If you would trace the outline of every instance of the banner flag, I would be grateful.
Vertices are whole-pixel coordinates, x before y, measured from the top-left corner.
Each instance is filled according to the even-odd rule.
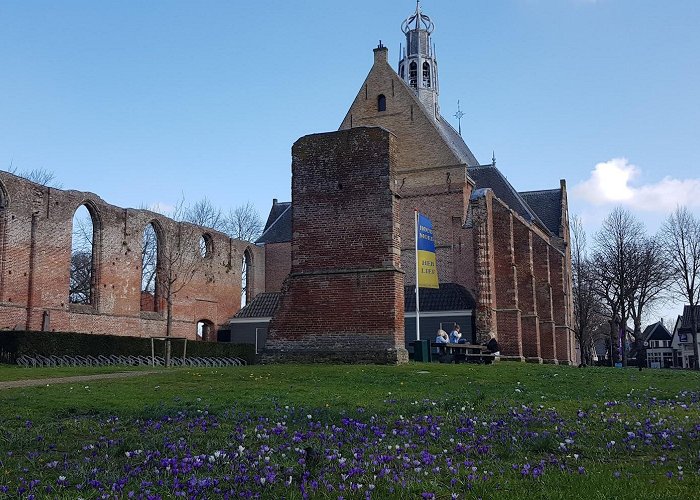
[[[417,217],[417,242],[416,246],[417,270],[417,277],[418,287],[423,288],[439,288],[438,275],[436,262],[435,247],[432,224],[431,220],[418,212]]]

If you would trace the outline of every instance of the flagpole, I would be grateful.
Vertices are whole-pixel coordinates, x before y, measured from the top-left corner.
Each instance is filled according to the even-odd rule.
[[[419,271],[418,248],[418,215],[419,213],[417,209],[414,209],[415,223],[415,264],[416,272],[415,276],[416,284],[415,282],[416,305],[416,340],[419,341],[420,339],[420,318],[419,295]]]

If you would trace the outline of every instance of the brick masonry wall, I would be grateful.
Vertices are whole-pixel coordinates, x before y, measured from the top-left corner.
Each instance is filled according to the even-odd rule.
[[[280,243],[266,243],[264,247],[265,251],[265,291],[270,292],[277,292],[281,291],[284,280],[291,270],[291,242],[282,242]]]
[[[542,363],[540,344],[539,321],[536,305],[536,282],[534,274],[533,247],[533,238],[537,237],[530,230],[528,226],[518,219],[515,219],[513,224],[515,248],[515,257],[518,274],[518,294],[521,317],[523,345],[523,352],[527,362]]]
[[[284,283],[280,307],[270,324],[263,361],[279,361],[397,363],[408,361],[404,345],[403,274],[401,270],[399,206],[393,188],[393,167],[396,157],[396,142],[388,131],[377,128],[355,128],[351,130],[307,136],[297,141],[293,148],[292,179],[293,232],[291,273]]]
[[[162,234],[161,249],[165,250],[176,234],[194,234],[198,243],[199,235],[208,234],[212,241],[211,253],[197,263],[193,277],[174,297],[173,335],[196,339],[196,322],[207,319],[216,325],[224,324],[240,307],[241,279],[241,264],[244,250],[250,249],[255,264],[250,272],[250,279],[254,289],[264,291],[264,255],[262,250],[246,242],[231,239],[218,232],[186,224],[179,228],[175,221],[147,210],[123,209],[106,203],[93,193],[60,190],[39,185],[5,172],[0,172],[0,189],[4,194],[5,206],[0,213],[0,329],[26,329],[106,334],[151,336],[165,334],[165,313],[162,299],[160,312],[141,311],[141,248],[144,228],[153,222]],[[73,218],[76,210],[83,205],[91,212],[95,229],[93,295],[92,305],[69,304],[69,289]]]
[[[498,338],[502,357],[511,360],[524,360],[521,320],[521,313],[518,301],[518,270],[515,263],[512,211],[497,199],[492,203],[493,235],[494,248],[499,250],[493,253],[494,265],[496,276],[496,310],[498,329]]]

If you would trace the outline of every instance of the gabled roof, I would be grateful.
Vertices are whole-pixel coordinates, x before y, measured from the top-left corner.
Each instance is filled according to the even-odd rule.
[[[489,188],[492,190],[495,196],[505,203],[527,221],[532,222],[539,222],[543,227],[547,227],[539,219],[535,213],[513,187],[501,172],[493,165],[481,165],[474,167],[469,167],[468,173],[475,183],[475,190]]]
[[[268,318],[273,316],[279,305],[279,300],[282,294],[278,292],[269,292],[267,293],[261,293],[255,296],[253,300],[244,307],[238,311],[234,318]]]
[[[548,229],[555,235],[560,235],[561,218],[562,210],[561,206],[562,200],[562,193],[561,189],[554,189],[550,190],[544,190],[520,192],[521,197],[535,213]]]
[[[268,217],[266,225],[262,235],[256,240],[255,244],[275,243],[288,242],[292,240],[292,217],[291,202],[284,202],[280,203],[274,203]]]
[[[431,311],[454,311],[473,310],[476,306],[475,300],[471,293],[463,286],[455,283],[442,283],[439,289],[433,289],[423,288],[419,289],[420,311],[426,312]],[[414,286],[406,286],[404,302],[405,312],[415,312],[416,306]]]
[[[642,335],[644,340],[671,340],[672,336],[671,334],[661,322],[657,322],[646,327]]]
[[[687,304],[684,308],[679,331],[683,331],[692,332],[692,313],[694,312],[696,323],[699,331],[700,329],[700,305],[697,305],[692,308]]]

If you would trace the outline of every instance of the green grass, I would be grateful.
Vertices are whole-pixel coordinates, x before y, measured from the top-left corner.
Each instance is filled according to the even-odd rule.
[[[321,450],[337,449],[346,458],[367,447],[355,461],[371,472],[357,480],[364,485],[358,492],[345,491],[344,498],[363,498],[368,482],[376,481],[373,498],[415,498],[425,491],[447,499],[454,491],[461,498],[668,498],[693,497],[700,487],[700,375],[695,372],[544,366],[501,362],[491,366],[467,365],[413,364],[395,367],[339,365],[283,365],[212,369],[174,369],[132,378],[0,390],[0,486],[7,485],[11,494],[25,479],[35,477],[43,481],[36,488],[55,483],[58,471],[45,465],[68,458],[71,485],[96,477],[113,481],[135,460],[124,455],[134,450],[163,455],[211,454],[217,449],[232,454],[242,445],[248,454],[266,444],[278,450],[271,458],[281,476],[292,475],[292,485],[255,486],[267,498],[301,498],[302,471],[307,470],[311,479],[353,482],[329,467],[326,476],[294,459],[307,446]],[[435,456],[437,461],[420,472],[394,464],[391,472],[405,474],[406,485],[398,488],[395,481],[372,479],[378,471],[366,457],[390,446],[405,447],[415,461],[420,449]],[[1,367],[0,380],[94,373],[83,369],[35,370]],[[545,474],[535,479],[512,468],[547,461]],[[225,478],[231,472],[218,462],[192,474]],[[284,421],[287,429],[279,438],[268,431],[275,421]],[[626,444],[623,438],[642,429],[650,435],[647,445],[638,436]],[[143,491],[142,476],[127,483],[125,490]],[[172,495],[166,486],[147,486],[153,494]],[[311,497],[337,498],[339,493],[316,490]],[[98,465],[99,473],[92,473],[81,463],[86,458]],[[73,499],[75,491],[68,488],[51,494]],[[299,441],[283,455],[279,454],[294,434]],[[445,472],[452,459],[461,464],[454,474]],[[143,466],[151,482],[162,474]],[[94,498],[99,490],[83,489],[80,496]],[[330,430],[348,427],[340,436],[329,437]],[[458,443],[475,445],[466,451],[455,451]],[[258,468],[258,455],[244,457]],[[477,468],[472,479],[464,461]],[[12,457],[3,456],[1,450],[12,450]],[[476,450],[479,443],[489,448],[484,452]],[[214,490],[207,490],[206,497],[216,497]],[[440,471],[430,470],[439,463]]]
[[[87,375],[133,371],[144,371],[153,370],[153,367],[131,367],[127,366],[111,367],[74,367],[38,368],[27,368],[15,365],[0,364],[0,382],[21,380],[38,379]]]

